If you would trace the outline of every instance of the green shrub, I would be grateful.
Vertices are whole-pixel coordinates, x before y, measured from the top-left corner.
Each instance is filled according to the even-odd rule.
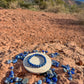
[[[40,2],[39,7],[41,9],[46,9],[47,7],[47,5],[45,1],[41,1],[43,2]]]
[[[0,0],[0,7],[7,8],[8,4],[9,3],[5,0]]]
[[[79,12],[80,11],[77,5],[71,5],[69,9],[69,11],[74,13],[75,12]]]

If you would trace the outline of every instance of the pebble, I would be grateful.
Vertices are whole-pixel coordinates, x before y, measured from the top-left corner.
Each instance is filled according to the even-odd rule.
[[[38,83],[36,84],[42,84],[42,80],[38,80]]]
[[[14,80],[16,82],[20,81],[19,80],[19,77],[15,77]]]
[[[72,80],[72,77],[67,78],[70,80]]]
[[[28,82],[28,78],[24,78],[22,82],[22,84],[27,84]]]
[[[12,63],[17,63],[17,59],[13,59]]]
[[[51,79],[55,82],[57,82],[57,79],[58,78],[54,77]]]
[[[66,72],[67,72],[67,69],[63,68],[63,71]]]
[[[13,65],[11,68],[10,66],[10,69],[14,69]]]
[[[71,70],[75,71],[75,69],[73,67]]]
[[[71,72],[72,74],[76,74],[75,73],[72,69]]]
[[[9,65],[12,61],[13,60],[8,60],[7,62]]]
[[[51,78],[50,80],[47,76],[46,79],[46,83],[47,83],[51,82]]]

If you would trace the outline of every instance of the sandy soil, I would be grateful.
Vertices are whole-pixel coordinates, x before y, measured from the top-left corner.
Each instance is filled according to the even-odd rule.
[[[56,68],[56,72],[58,73],[58,79],[59,77],[58,84],[83,84],[84,77],[84,66],[82,65],[80,66],[76,65],[76,61],[79,61],[79,57],[84,63],[84,25],[80,25],[78,21],[75,17],[74,15],[66,14],[58,14],[41,12],[37,12],[28,10],[20,9],[0,9],[0,67],[0,84],[4,84],[3,82],[5,78],[10,70],[9,67],[13,65],[14,65],[15,69],[14,68],[15,76],[23,77],[28,77],[29,79],[29,84],[32,84],[39,79],[43,78],[42,77],[38,75],[32,74],[26,71],[23,66],[22,61],[17,62],[19,63],[7,65],[5,62],[7,61],[5,60],[11,59],[16,55],[22,52],[27,51],[31,51],[35,49],[40,50],[45,49],[43,50],[47,50],[50,52],[47,54],[55,52],[59,52],[60,54],[61,55],[54,59],[59,61],[61,64],[68,64],[72,67],[76,68],[76,73],[73,77],[73,81],[69,81],[65,75],[65,73],[63,73],[62,68]]]

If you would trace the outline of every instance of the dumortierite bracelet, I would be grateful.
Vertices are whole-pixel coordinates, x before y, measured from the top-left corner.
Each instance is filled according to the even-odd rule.
[[[39,54],[35,54],[31,55],[28,59],[28,62],[32,67],[36,67],[37,68],[41,67],[46,64],[46,59],[43,55]],[[40,56],[44,59],[44,63],[39,65],[34,64],[30,62],[31,58],[35,56]]]

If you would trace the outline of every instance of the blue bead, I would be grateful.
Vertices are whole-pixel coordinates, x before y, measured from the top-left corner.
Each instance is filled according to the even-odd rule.
[[[58,54],[58,53],[54,53],[55,56],[60,54]]]
[[[67,78],[70,80],[72,80],[72,77]]]
[[[15,82],[19,81],[19,77],[15,77],[14,80]]]
[[[19,77],[19,81],[22,81],[24,79],[20,78]]]
[[[69,75],[72,74],[70,70],[68,72]]]
[[[42,50],[43,53],[46,51]]]
[[[15,59],[11,62],[16,63],[17,63],[17,59]]]
[[[45,51],[45,53],[48,53],[48,51]]]
[[[42,84],[42,80],[40,80],[39,79],[38,84]]]
[[[14,75],[9,75],[9,78],[14,78]]]
[[[57,78],[57,76],[56,72],[53,72],[55,78],[56,76]]]
[[[73,68],[70,70],[75,71],[75,69]]]
[[[22,56],[19,58],[22,60],[25,58]]]
[[[10,66],[10,69],[14,69],[13,65],[11,68]]]
[[[57,79],[58,78],[54,77],[51,79],[55,82],[57,82]]]
[[[22,84],[27,84],[28,82],[28,78],[24,78],[22,81]]]
[[[24,54],[28,54],[28,52],[24,51]]]
[[[35,51],[38,52],[38,50]]]
[[[3,81],[6,83],[4,84],[9,84],[9,81],[7,80]]]
[[[71,72],[72,74],[76,74],[75,73],[72,69]]]
[[[38,84],[36,81],[35,84]]]
[[[68,71],[69,69],[70,71],[70,66],[68,65],[66,65]]]
[[[46,83],[52,82],[51,81],[47,76],[46,78]]]
[[[53,84],[58,84],[55,82],[53,82]]]
[[[61,67],[65,68],[66,70],[67,68],[67,66],[63,65]]]
[[[15,59],[20,59],[20,56],[18,55],[16,55]]]
[[[51,81],[47,84],[53,84],[53,82]]]
[[[14,82],[12,78],[10,81],[10,83],[13,83]]]
[[[50,69],[53,71],[55,71],[55,68]]]
[[[11,80],[8,76],[4,82],[7,83],[9,83],[10,79]]]
[[[54,56],[53,52],[51,55],[51,58],[55,57]]]
[[[8,60],[7,62],[9,65],[12,61],[13,60]]]
[[[19,81],[14,84],[23,84]]]
[[[69,77],[72,77],[72,74],[69,74]]]
[[[59,67],[59,63],[56,63],[56,67]]]
[[[23,53],[20,53],[19,56],[23,56]]]
[[[10,75],[14,75],[14,72],[12,71],[10,71]]]

